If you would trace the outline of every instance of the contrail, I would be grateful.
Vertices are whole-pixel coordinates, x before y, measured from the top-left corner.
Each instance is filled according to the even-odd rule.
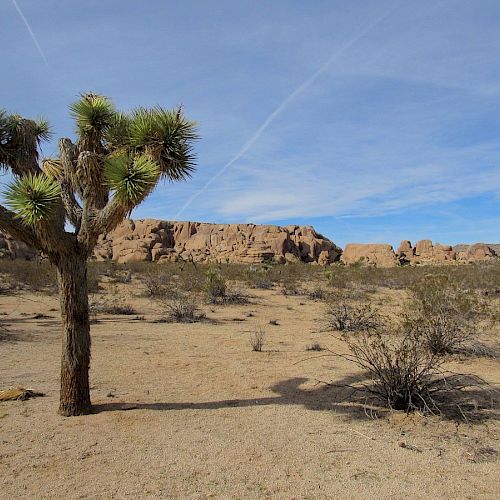
[[[49,65],[48,64],[47,60],[39,43],[26,18],[20,8],[16,0],[12,0],[12,2],[24,23],[30,35],[40,54],[47,67]]]
[[[327,70],[334,60],[351,47],[391,14],[396,8],[396,4],[375,20],[363,29],[355,36],[347,42],[331,55],[327,61],[314,73],[281,102],[281,103],[266,119],[254,134],[243,146],[237,154],[228,162],[198,191],[192,195],[174,217],[176,221],[187,207],[198,197],[219,177],[232,165],[237,161],[255,144],[262,134],[276,118],[290,103],[295,97],[302,93],[314,83],[319,76]]]

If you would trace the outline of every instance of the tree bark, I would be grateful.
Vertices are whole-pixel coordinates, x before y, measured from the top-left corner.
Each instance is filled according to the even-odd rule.
[[[87,258],[83,251],[72,255],[65,255],[57,264],[63,331],[63,338],[61,368],[61,381],[59,413],[64,416],[84,415],[91,412],[89,385],[90,349],[91,342],[90,333],[89,312],[87,282]]]

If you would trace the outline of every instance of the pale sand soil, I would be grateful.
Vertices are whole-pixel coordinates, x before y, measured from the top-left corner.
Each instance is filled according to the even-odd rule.
[[[203,308],[214,322],[187,324],[153,323],[156,308],[149,300],[133,296],[133,285],[122,285],[118,292],[146,318],[141,322],[125,316],[104,316],[93,326],[92,399],[99,413],[87,416],[68,418],[57,417],[60,340],[57,297],[38,294],[0,296],[0,319],[8,324],[9,332],[0,343],[0,389],[20,385],[44,392],[47,396],[23,402],[0,403],[0,498],[284,498],[498,498],[500,487],[498,460],[498,422],[492,409],[483,422],[468,425],[441,418],[379,412],[379,418],[370,418],[362,400],[346,401],[347,390],[317,384],[316,379],[345,383],[360,376],[359,370],[344,360],[304,351],[306,345],[316,341],[340,352],[345,348],[329,334],[320,332],[321,303],[302,297],[285,297],[277,290],[253,291],[252,304]],[[491,383],[499,382],[499,361],[487,359],[451,359],[449,368],[483,376]],[[251,352],[248,333],[264,325],[268,338],[263,353]],[[34,313],[45,313],[52,318],[33,319]],[[391,296],[397,302],[397,292],[389,291],[381,300]],[[270,319],[278,319],[279,326],[268,325]]]

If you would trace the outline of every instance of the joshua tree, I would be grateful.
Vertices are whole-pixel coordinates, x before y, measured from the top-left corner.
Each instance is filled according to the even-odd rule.
[[[195,124],[184,117],[181,108],[171,111],[157,107],[152,109],[139,108],[129,114],[118,112],[106,97],[89,93],[69,107],[76,126],[77,142],[64,138],[59,140],[59,158],[39,161],[38,145],[50,136],[48,124],[42,120],[34,121],[0,111],[0,168],[12,172],[13,180],[3,195],[9,209],[0,205],[0,229],[42,252],[57,269],[63,329],[63,347],[61,367],[61,385],[59,413],[66,416],[85,414],[91,411],[89,388],[90,336],[87,279],[87,261],[95,246],[99,235],[111,231],[140,203],[148,196],[162,178],[177,181],[189,177],[194,168],[192,145],[196,137]]]

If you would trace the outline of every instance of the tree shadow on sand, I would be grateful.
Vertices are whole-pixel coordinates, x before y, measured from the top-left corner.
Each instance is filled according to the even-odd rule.
[[[354,374],[337,381],[332,385],[320,383],[312,389],[303,389],[299,387],[310,379],[297,377],[281,381],[270,388],[277,396],[245,399],[230,399],[217,401],[197,402],[133,403],[113,402],[94,405],[94,413],[113,411],[138,410],[156,410],[165,411],[188,410],[215,410],[227,408],[241,408],[259,406],[282,405],[300,405],[309,410],[318,411],[330,411],[347,416],[351,419],[358,420],[372,418],[379,413],[387,412],[387,408],[381,406],[381,401],[348,387],[354,384],[367,381],[366,374]],[[492,419],[498,419],[499,415],[497,411],[498,406],[494,392],[477,387],[472,386],[466,391],[448,391],[438,400],[441,418],[452,420],[466,420],[471,423],[480,422]]]

